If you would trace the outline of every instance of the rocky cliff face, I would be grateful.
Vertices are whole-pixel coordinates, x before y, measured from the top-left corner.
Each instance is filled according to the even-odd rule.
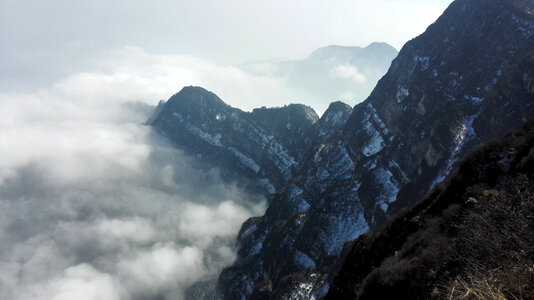
[[[154,114],[147,123],[155,128],[177,146],[199,157],[207,168],[218,167],[226,180],[238,182],[254,191],[268,195],[280,190],[293,178],[293,169],[304,154],[318,139],[326,139],[344,126],[352,110],[349,106],[340,102],[333,103],[321,120],[313,109],[305,105],[293,104],[277,108],[258,108],[249,113],[229,106],[214,94],[200,87],[185,87],[165,103],[160,102]]]
[[[373,230],[361,236],[348,247],[341,267],[325,299],[387,299],[393,295],[400,299],[532,299],[534,295],[534,233],[531,229],[534,223],[534,122],[530,121],[519,131],[512,133],[501,139],[492,141],[462,159],[451,175],[413,208],[405,210],[391,220],[381,230]]]
[[[227,105],[214,94],[199,87],[186,87],[167,101],[157,114],[151,118],[151,124],[177,146],[201,158],[207,167],[217,167],[224,173],[222,177],[230,181],[237,181],[253,190],[267,194],[273,194],[291,179],[291,169],[311,141],[307,136],[307,132],[319,118],[312,109],[303,105],[294,105],[273,109],[258,109],[251,113],[247,113]]]
[[[313,146],[304,153],[291,181],[274,196],[264,216],[246,221],[238,237],[241,246],[238,259],[234,265],[224,270],[219,279],[219,290],[228,299],[241,299],[253,293],[259,297],[274,297],[282,289],[285,276],[306,269],[321,269],[334,264],[346,241],[354,239],[367,230],[383,223],[402,207],[413,204],[449,173],[456,162],[476,145],[507,132],[534,116],[531,76],[529,69],[534,47],[534,24],[530,2],[498,0],[493,1],[473,0],[456,0],[447,10],[425,33],[405,45],[387,73],[380,81],[369,98],[355,107],[343,130]],[[322,276],[308,272],[306,276],[320,280],[294,285],[293,292],[296,298],[308,298],[321,295],[329,286]]]

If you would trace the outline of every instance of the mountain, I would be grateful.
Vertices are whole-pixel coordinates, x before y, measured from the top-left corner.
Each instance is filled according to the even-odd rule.
[[[398,51],[386,43],[373,43],[365,47],[331,45],[315,50],[307,59],[294,61],[254,62],[243,65],[242,69],[250,73],[261,76],[269,76],[284,79],[291,90],[307,103],[322,112],[327,108],[329,102],[335,100],[341,100],[353,105],[364,100],[370,93],[378,81],[387,71],[392,61],[397,55]]]
[[[495,137],[501,136],[534,116],[532,60],[534,45],[534,25],[531,2],[500,0],[457,0],[451,4],[441,17],[420,36],[407,43],[366,101],[355,106],[343,130],[307,150],[295,169],[292,181],[274,195],[264,216],[251,219],[244,224],[238,237],[240,247],[237,260],[234,265],[224,270],[219,278],[218,289],[227,299],[242,299],[251,294],[258,298],[285,297],[308,298],[324,294],[330,281],[322,275],[329,271],[321,271],[334,265],[346,241],[353,240],[368,230],[383,224],[403,207],[412,205],[430,191],[433,186],[444,179],[458,160],[475,147]],[[311,268],[304,282],[292,279],[290,275]],[[292,288],[285,289],[291,282],[295,283]]]
[[[207,169],[217,168],[221,171],[222,177],[229,182],[237,182],[252,191],[266,195],[273,194],[288,183],[293,176],[292,169],[301,158],[303,154],[316,140],[325,138],[342,127],[350,114],[351,108],[341,103],[332,104],[321,120],[312,108],[297,103],[277,108],[258,108],[249,113],[229,106],[214,94],[200,87],[185,87],[166,102],[161,102],[148,123],[180,148],[199,157]]]
[[[169,99],[151,119],[150,124],[181,148],[200,157],[207,168],[219,168],[226,180],[235,181],[255,191],[269,195],[269,207],[263,216],[252,218],[244,223],[238,235],[238,257],[235,263],[223,271],[218,279],[215,296],[226,299],[317,298],[327,293],[337,271],[345,266],[339,258],[346,242],[357,238],[370,229],[379,228],[404,207],[412,206],[450,173],[459,160],[476,147],[521,126],[525,121],[534,118],[534,4],[526,0],[456,0],[423,34],[407,43],[367,99],[353,108],[341,103],[332,103],[320,119],[311,108],[301,105],[291,105],[280,108],[261,108],[249,113],[228,106],[214,94],[198,87],[187,87]],[[323,57],[321,52],[312,56]]]
[[[381,229],[365,233],[350,245],[341,268],[325,299],[385,299],[393,295],[401,299],[534,299],[534,215],[534,122],[530,122],[520,130],[485,145],[464,158],[448,179],[439,185],[425,198],[413,208],[404,211],[391,220]]]

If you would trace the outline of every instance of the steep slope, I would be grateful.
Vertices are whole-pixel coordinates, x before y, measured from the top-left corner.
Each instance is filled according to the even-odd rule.
[[[210,167],[218,167],[223,173],[223,178],[240,182],[255,190],[262,192],[273,193],[287,182],[291,175],[291,169],[301,155],[302,149],[306,149],[312,141],[305,134],[319,118],[312,109],[303,105],[292,105],[281,108],[269,109],[257,109],[250,114],[229,106],[214,94],[200,87],[186,87],[170,98],[152,119],[150,124],[166,136],[176,145],[200,157]],[[270,122],[269,118],[275,116],[276,122]]]
[[[425,33],[405,45],[387,73],[380,81],[368,99],[355,107],[342,132],[331,136],[305,153],[294,175],[294,180],[274,196],[264,216],[246,221],[238,237],[241,246],[237,262],[220,275],[218,290],[228,299],[239,299],[251,294],[272,297],[287,275],[310,268],[320,269],[334,264],[346,241],[354,239],[369,229],[382,224],[402,207],[413,204],[449,173],[456,162],[475,146],[515,128],[534,115],[530,61],[534,42],[534,25],[530,1],[484,0],[456,0],[446,11]],[[322,295],[328,287],[322,276],[315,274],[315,283],[304,284],[296,297],[305,298]],[[318,277],[323,284],[316,284]]]
[[[307,59],[295,61],[271,62],[252,62],[241,67],[246,71],[258,75],[272,76],[284,79],[289,87],[302,99],[320,111],[325,111],[330,101],[339,100],[345,101],[353,105],[366,99],[378,81],[387,71],[393,59],[397,56],[398,52],[395,48],[385,43],[372,43],[366,47],[344,46],[331,45],[315,50]]]
[[[352,108],[348,105],[342,102],[338,101],[336,102],[332,102],[317,123],[313,126],[311,135],[317,139],[324,141],[328,139],[333,134],[343,129],[352,112]]]
[[[412,209],[402,212],[381,229],[366,233],[354,241],[341,269],[325,299],[384,299],[391,295],[403,299],[482,299],[534,299],[534,188],[534,122],[530,122],[520,131],[510,134],[499,140],[491,142],[473,152],[463,160],[445,182],[441,183],[423,200]]]
[[[264,108],[255,109],[250,113],[230,107],[214,94],[200,87],[185,87],[166,102],[160,102],[153,115],[147,123],[155,128],[177,146],[201,158],[207,169],[217,167],[222,173],[224,179],[237,182],[255,191],[265,194],[272,194],[287,184],[292,176],[293,168],[305,152],[318,138],[325,139],[341,129],[352,111],[349,106],[340,102],[333,104],[324,117],[320,119],[312,108],[298,103],[276,108]]]

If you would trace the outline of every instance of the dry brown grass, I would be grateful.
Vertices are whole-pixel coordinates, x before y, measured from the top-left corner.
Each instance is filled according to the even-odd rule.
[[[447,293],[449,299],[473,300],[516,300],[531,299],[530,282],[529,277],[534,276],[534,268],[526,266],[520,270],[492,270],[484,273],[473,270],[464,276],[458,276],[447,289]]]
[[[452,283],[448,293],[450,295],[449,299],[475,300],[484,300],[488,299],[497,300],[506,300],[508,299],[503,291],[503,285],[493,276],[486,276],[479,274],[472,274],[465,277],[459,277]]]

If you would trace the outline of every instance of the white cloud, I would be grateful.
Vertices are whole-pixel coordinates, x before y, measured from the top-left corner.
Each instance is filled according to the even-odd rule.
[[[251,75],[236,67],[218,65],[190,56],[180,56],[151,54],[138,47],[125,47],[121,50],[109,52],[108,56],[99,60],[96,65],[98,72],[83,73],[71,76],[55,85],[55,89],[70,98],[74,96],[81,97],[90,102],[98,101],[96,105],[107,101],[111,98],[117,101],[139,100],[148,103],[155,104],[160,99],[167,99],[183,87],[190,85],[201,86],[214,92],[228,104],[246,110],[264,106],[280,106],[289,103],[297,98],[296,94],[286,85],[285,79]]]
[[[336,67],[330,71],[330,76],[334,77],[335,78],[347,79],[352,79],[354,82],[359,83],[365,83],[367,80],[364,74],[360,73],[357,67],[348,65],[341,65]]]
[[[3,113],[0,123],[0,248],[0,299],[148,299],[157,297],[180,299],[185,288],[195,280],[214,275],[235,258],[233,243],[242,222],[251,215],[261,214],[265,206],[249,202],[252,197],[234,186],[225,184],[218,179],[216,170],[206,172],[193,167],[190,158],[169,146],[142,124],[146,117],[123,106],[126,101],[137,100],[153,103],[174,93],[186,82],[193,84],[205,72],[212,72],[213,85],[250,80],[238,71],[214,66],[194,59],[150,55],[139,49],[127,48],[98,63],[98,71],[75,74],[59,81],[48,88],[29,93],[0,92],[0,109]],[[217,77],[228,73],[235,74],[217,81]],[[253,89],[264,83],[260,81],[248,87]]]
[[[51,300],[68,300],[72,299],[87,300],[101,299],[112,300],[116,300],[123,299],[124,295],[122,295],[121,290],[116,281],[109,274],[101,273],[90,265],[86,264],[81,264],[66,269],[63,277],[52,280],[43,290],[36,293],[36,299],[43,299],[43,295],[49,295]]]
[[[144,297],[152,295],[163,294],[169,294],[177,284],[179,288],[183,289],[201,278],[206,272],[202,262],[203,254],[198,248],[188,247],[177,249],[175,245],[171,244],[157,244],[152,248],[147,251],[136,253],[133,257],[125,259],[118,264],[119,271],[125,279],[127,288],[136,294]]]
[[[23,300],[36,300],[40,299],[61,300],[79,299],[84,300],[104,299],[111,300],[127,299],[129,298],[117,281],[110,275],[99,271],[90,265],[84,263],[78,265],[66,268],[63,272],[46,280],[35,282],[30,282],[15,293],[9,293],[13,291],[8,290],[2,294],[4,296],[9,295],[4,299]]]
[[[241,227],[241,223],[235,222],[237,220],[246,218],[249,212],[242,207],[230,201],[221,202],[217,207],[207,207],[202,205],[198,205],[194,203],[187,203],[183,209],[179,218],[179,230],[184,236],[195,237],[196,241],[203,245],[209,244],[215,237],[224,237],[228,238],[234,235]],[[240,215],[240,219],[235,217]]]

